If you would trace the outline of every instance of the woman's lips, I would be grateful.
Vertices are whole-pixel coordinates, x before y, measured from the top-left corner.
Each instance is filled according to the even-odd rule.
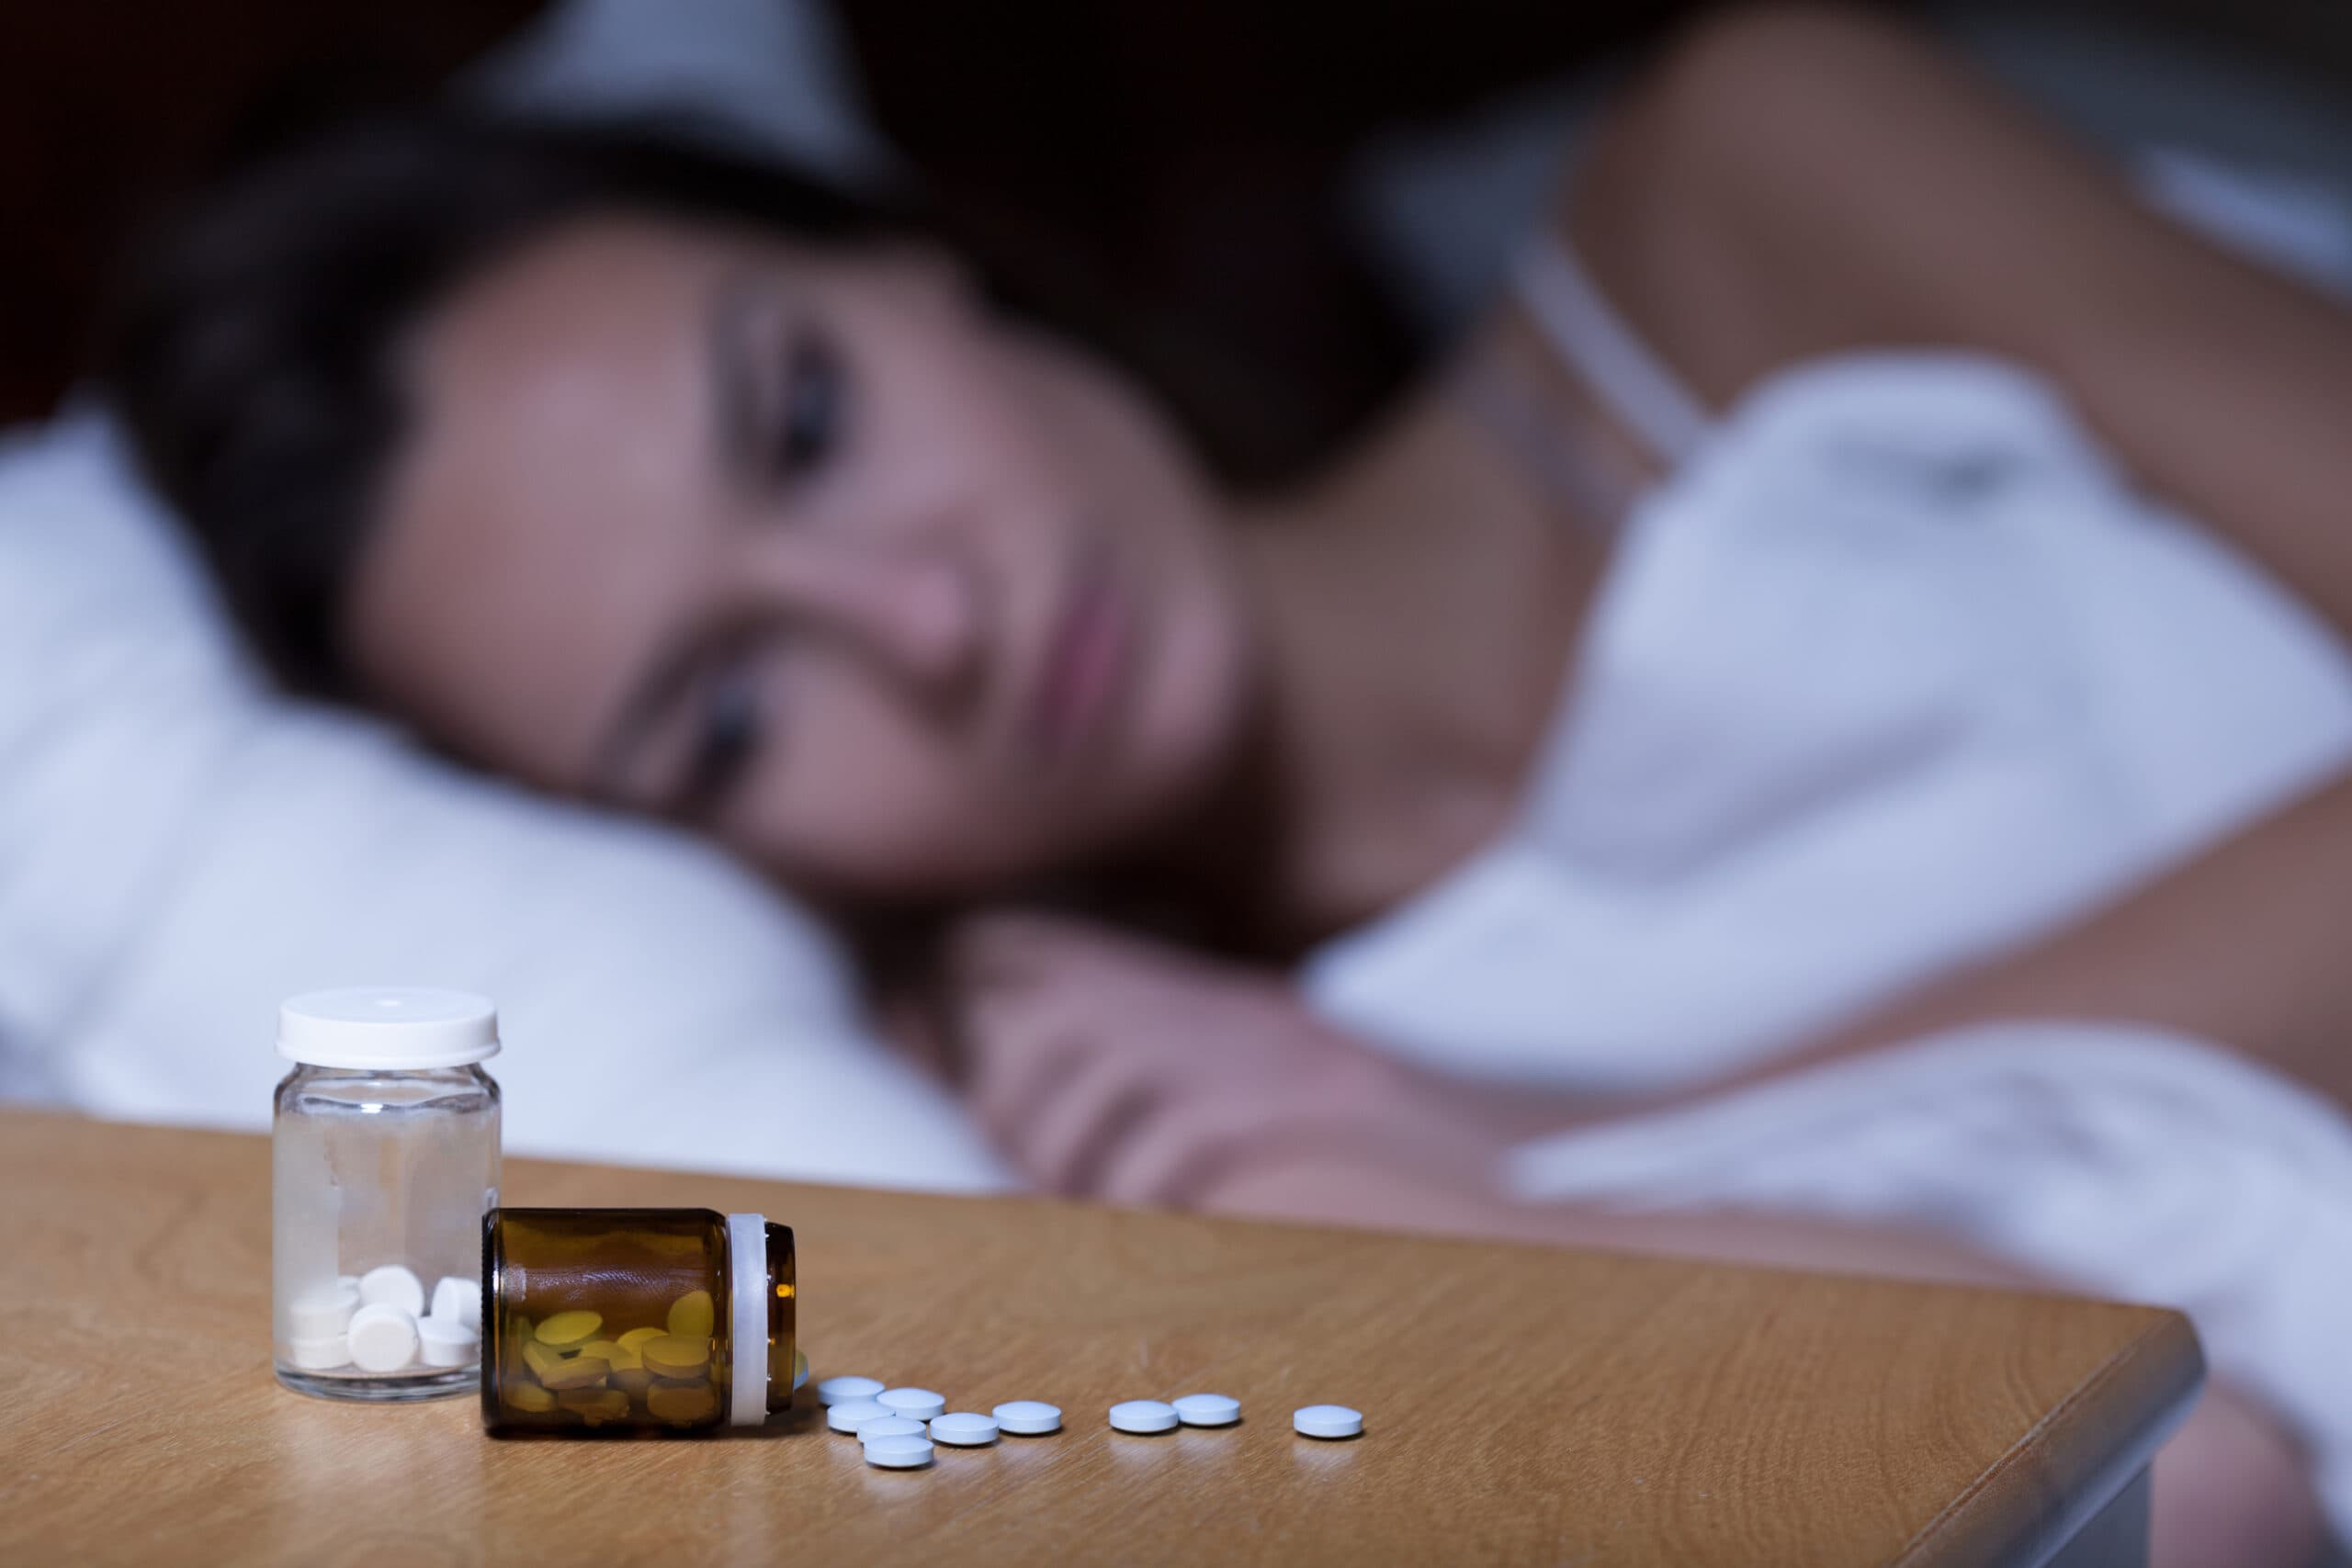
[[[1030,706],[1031,733],[1042,753],[1055,757],[1068,753],[1095,729],[1118,685],[1127,658],[1130,626],[1126,606],[1102,556],[1091,553],[1072,574],[1072,583],[1046,648]]]

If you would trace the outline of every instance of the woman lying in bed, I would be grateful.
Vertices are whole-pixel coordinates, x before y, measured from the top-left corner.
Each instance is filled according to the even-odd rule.
[[[971,274],[916,233],[787,180],[616,140],[416,124],[357,133],[228,192],[164,258],[126,313],[114,384],[159,480],[200,534],[256,643],[292,686],[389,707],[457,751],[553,790],[698,824],[797,891],[846,911],[965,909],[943,950],[947,1055],[974,1110],[1039,1181],[1104,1196],[1969,1278],[2015,1277],[1926,1235],[1788,1220],[1641,1217],[1505,1201],[1489,1175],[1509,1142],[1627,1104],[1476,1094],[1381,1055],[1304,1004],[1279,967],[1411,905],[1502,836],[1556,763],[1563,716],[1606,684],[1605,575],[1631,571],[1618,531],[1780,372],[1888,344],[1972,349],[2037,371],[2141,483],[2197,515],[2339,630],[2352,627],[2351,318],[2146,216],[2114,176],[1891,26],[1825,7],[1737,12],[1684,39],[1625,96],[1509,297],[1429,386],[1313,483],[1274,497],[1227,494],[1129,379],[1087,347],[991,305]],[[2226,1044],[2343,1102],[2352,1098],[2352,982],[2337,919],[2352,895],[2352,785],[2298,776],[2299,802],[2179,852],[2122,896],[2113,866],[2049,884],[2039,942],[1996,957],[1964,921],[1847,997],[1905,993],[1755,1056],[1644,1083],[1658,1098],[1873,1049],[1971,1020],[2056,1015],[2139,1021]],[[2294,1561],[2319,1529],[2291,1438],[2226,1388],[2209,1397],[2160,1466],[2158,1542],[2174,1561]],[[1216,960],[1041,907],[1151,911],[1151,929],[1216,932]],[[1815,677],[1795,646],[1738,673],[1801,693]],[[1927,588],[1967,592],[1964,560]],[[1871,613],[1824,601],[1793,618]]]

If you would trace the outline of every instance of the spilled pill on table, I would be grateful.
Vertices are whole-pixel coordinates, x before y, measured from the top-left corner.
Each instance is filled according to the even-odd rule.
[[[1047,1434],[1058,1429],[1061,1424],[1062,1413],[1059,1407],[1041,1401],[1020,1400],[996,1404],[991,1413],[1001,1431],[1009,1435],[1033,1436]]]
[[[931,1464],[934,1447],[928,1438],[908,1436],[894,1436],[877,1438],[863,1446],[864,1454],[868,1463],[876,1467],[897,1469],[918,1468]]]
[[[1208,1427],[1230,1426],[1240,1419],[1240,1403],[1232,1397],[1216,1393],[1194,1393],[1180,1397],[1172,1402],[1172,1406],[1183,1425]]]
[[[929,1434],[934,1442],[961,1447],[977,1447],[996,1442],[1000,1423],[990,1416],[971,1412],[951,1412],[933,1418],[928,1425]]]
[[[1363,1413],[1351,1408],[1335,1404],[1318,1404],[1299,1408],[1294,1412],[1294,1429],[1300,1434],[1313,1438],[1330,1439],[1351,1438],[1361,1434],[1363,1429]]]
[[[834,1431],[855,1434],[867,1423],[897,1417],[897,1413],[873,1400],[856,1400],[832,1404],[827,1411],[827,1425]]]
[[[943,1395],[922,1388],[903,1387],[889,1389],[874,1397],[893,1414],[924,1422],[944,1411],[945,1401]]]
[[[1180,1417],[1174,1406],[1164,1402],[1153,1400],[1132,1400],[1114,1404],[1108,1411],[1109,1424],[1116,1430],[1132,1434],[1146,1435],[1169,1431],[1179,1425]]]
[[[844,1375],[822,1379],[817,1385],[817,1395],[820,1404],[827,1406],[848,1402],[871,1400],[886,1390],[886,1385],[879,1380],[865,1376]]]

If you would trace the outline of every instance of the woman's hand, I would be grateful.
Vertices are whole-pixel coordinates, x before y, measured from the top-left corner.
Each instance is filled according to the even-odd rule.
[[[965,1094],[984,1126],[1023,1171],[1050,1190],[1128,1202],[1214,1204],[1218,1192],[1251,1168],[1333,1168],[1414,1171],[1411,1181],[1460,1189],[1466,1202],[1482,1189],[1500,1142],[1469,1121],[1449,1114],[1444,1096],[1310,1014],[1281,977],[1205,959],[1074,919],[1027,914],[978,916],[957,932],[947,952],[947,1015]]]

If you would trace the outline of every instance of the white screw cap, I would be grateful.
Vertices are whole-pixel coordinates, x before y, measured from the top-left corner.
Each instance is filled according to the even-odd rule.
[[[357,1070],[411,1070],[466,1065],[489,1058],[500,1050],[495,1007],[488,998],[464,992],[424,988],[360,987],[311,992],[291,998],[281,1005],[277,1052],[285,1057],[310,1065]]]

